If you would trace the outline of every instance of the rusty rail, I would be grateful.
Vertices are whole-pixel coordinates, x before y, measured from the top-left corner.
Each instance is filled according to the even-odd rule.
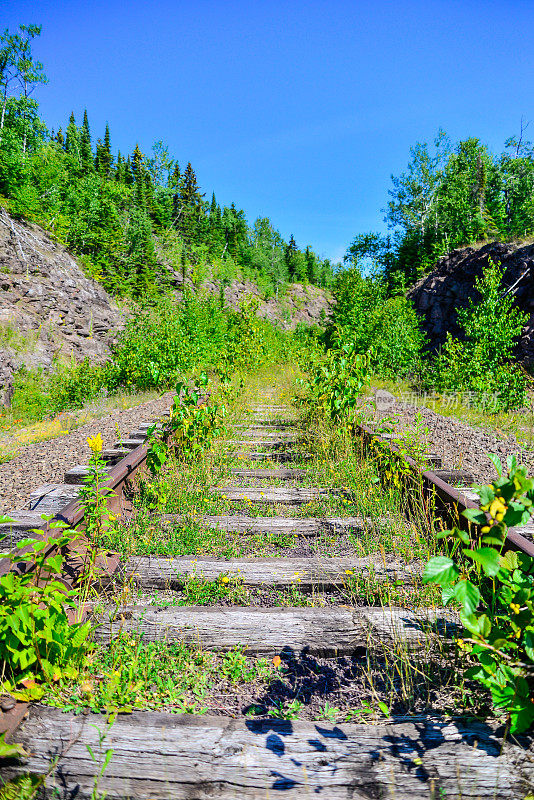
[[[444,507],[453,507],[456,511],[455,515],[461,523],[465,522],[460,515],[461,511],[468,509],[479,509],[479,503],[465,496],[462,490],[447,483],[431,470],[423,470],[416,460],[401,451],[400,447],[361,423],[358,427],[367,441],[377,440],[393,454],[399,456],[414,469],[420,477],[425,487],[439,498]],[[507,541],[510,549],[520,551],[534,558],[534,543],[520,533],[521,528],[509,528],[507,536]]]

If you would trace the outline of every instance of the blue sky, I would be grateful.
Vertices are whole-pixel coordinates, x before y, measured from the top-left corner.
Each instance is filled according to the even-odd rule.
[[[64,124],[73,109],[79,122],[87,106],[93,137],[102,136],[105,123],[109,122],[114,150],[131,151],[137,140],[145,153],[156,139],[163,139],[183,167],[190,159],[205,192],[215,191],[219,202],[242,206],[251,222],[258,215],[269,216],[285,238],[293,233],[299,246],[312,245],[321,255],[339,259],[355,234],[368,230],[384,230],[383,213],[391,176],[404,170],[414,142],[432,139],[441,125],[454,140],[476,135],[498,152],[507,138],[519,130],[521,117],[532,122],[527,134],[534,140],[534,2],[530,0],[395,0],[306,2],[208,0],[160,1],[39,0],[31,2],[3,0],[0,27],[16,28],[19,23],[43,23],[43,33],[34,48],[51,81],[38,92],[42,114],[51,128]]]

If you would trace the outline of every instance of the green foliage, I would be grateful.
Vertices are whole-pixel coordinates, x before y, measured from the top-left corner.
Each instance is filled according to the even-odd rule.
[[[134,708],[174,710],[183,713],[206,713],[211,696],[220,690],[221,683],[231,691],[236,684],[270,680],[274,673],[273,667],[265,659],[248,657],[241,647],[237,647],[221,655],[181,642],[144,642],[137,634],[115,636],[107,647],[96,650],[88,656],[79,680],[59,682],[47,688],[46,702],[66,708],[80,709],[87,708],[97,713],[103,711],[112,714],[119,712],[131,712]]]
[[[226,412],[225,405],[207,402],[208,377],[202,372],[193,387],[187,386],[186,381],[179,381],[176,386],[176,393],[171,410],[170,421],[164,428],[152,426],[147,433],[149,444],[147,459],[147,466],[153,475],[158,474],[168,459],[171,447],[180,459],[190,460],[201,455],[210,448],[213,442],[223,431],[222,423]]]
[[[523,127],[519,137],[512,137],[505,142],[505,153],[495,156],[475,137],[453,144],[441,129],[432,144],[418,142],[411,149],[407,168],[400,176],[393,176],[386,217],[393,236],[385,237],[375,233],[365,233],[357,235],[346,252],[345,262],[354,265],[370,262],[383,275],[390,293],[401,291],[433,268],[437,259],[452,249],[488,238],[507,239],[532,235],[534,231],[534,146],[523,140]]]
[[[512,363],[513,349],[528,316],[513,306],[513,295],[503,293],[501,282],[503,271],[489,259],[489,264],[482,279],[477,280],[476,287],[482,298],[476,302],[470,300],[468,308],[458,310],[458,320],[464,331],[465,341],[458,341],[449,336],[436,364],[435,380],[439,389],[448,391],[473,392],[477,403],[491,411],[506,410],[524,405],[526,393],[526,377],[517,364]]]
[[[105,394],[112,394],[123,388],[127,390],[166,389],[171,387],[186,373],[194,370],[211,371],[218,375],[223,385],[227,385],[233,373],[254,369],[265,363],[281,363],[298,357],[300,352],[308,346],[308,334],[285,332],[256,316],[256,300],[242,302],[239,312],[222,307],[216,299],[187,294],[179,304],[168,298],[162,298],[135,311],[115,344],[112,359],[104,364],[96,364],[87,359],[77,364],[73,361],[68,365],[58,364],[48,373],[21,370],[15,374],[12,413],[28,423],[68,409],[80,408],[88,401]]]
[[[156,141],[147,157],[136,144],[132,155],[112,154],[109,125],[93,146],[87,111],[80,126],[72,113],[64,131],[49,133],[38,114],[38,103],[29,96],[37,85],[47,82],[41,64],[32,58],[31,41],[42,32],[40,26],[21,26],[17,35],[5,31],[0,39],[0,194],[7,199],[11,212],[38,222],[79,255],[85,256],[89,274],[118,296],[148,297],[169,286],[173,278],[170,267],[204,280],[214,263],[242,278],[252,278],[274,293],[288,280],[310,281],[326,287],[332,275],[330,263],[317,257],[309,247],[299,250],[292,238],[290,258],[286,258],[286,244],[267,218],[260,218],[250,227],[243,211],[233,203],[222,209],[213,195],[209,203],[200,187],[193,166],[188,162],[183,174],[162,140]],[[166,247],[168,242],[179,243],[178,259],[175,246]],[[11,89],[22,87],[18,96]]]
[[[534,721],[534,703],[532,699],[534,684],[534,559],[522,553],[510,551],[503,553],[508,528],[526,524],[531,518],[534,508],[534,480],[527,477],[525,468],[517,466],[516,457],[508,457],[507,474],[503,475],[499,459],[492,457],[499,471],[499,478],[491,484],[478,489],[481,500],[480,510],[470,509],[464,512],[465,517],[478,526],[474,539],[458,527],[439,535],[450,542],[451,556],[435,556],[426,565],[423,581],[441,586],[444,604],[454,602],[460,605],[460,618],[466,635],[457,642],[469,662],[464,676],[479,683],[490,691],[494,707],[506,711],[512,733],[528,730]]]
[[[385,285],[381,280],[362,276],[357,267],[353,267],[337,275],[333,291],[336,304],[332,313],[332,322],[326,332],[326,342],[329,347],[334,333],[352,345],[357,353],[368,353],[370,369],[382,377],[399,377],[417,373],[420,369],[424,336],[420,329],[417,315],[410,302],[401,296],[388,298]]]
[[[226,412],[225,406],[219,403],[209,402],[208,379],[206,373],[201,373],[193,386],[188,386],[185,381],[178,381],[176,388],[176,393],[171,410],[169,423],[163,427],[155,424],[147,431],[148,442],[147,467],[154,479],[167,462],[172,451],[181,460],[189,461],[202,456],[206,450],[210,449],[215,439],[224,432],[223,422]],[[150,482],[142,481],[140,488],[142,499],[149,508],[158,508],[167,502],[167,491],[165,482]]]
[[[178,382],[176,388],[177,393],[171,409],[170,423],[173,446],[180,458],[190,459],[200,456],[211,446],[215,438],[221,435],[223,430],[222,425],[226,410],[223,405],[208,402],[205,395],[208,389],[208,379],[206,373],[201,373],[194,387],[189,387],[183,382]]]
[[[41,682],[58,680],[63,676],[74,677],[85,649],[85,642],[90,629],[90,624],[70,624],[67,611],[76,605],[75,592],[66,590],[64,584],[53,577],[61,571],[63,558],[60,550],[72,539],[68,531],[64,531],[58,538],[49,540],[27,539],[17,543],[18,552],[9,556],[13,564],[32,562],[34,568],[20,574],[11,571],[0,578],[0,661],[2,665],[3,689],[20,700],[37,699],[42,695]],[[51,544],[59,546],[54,555],[50,555]],[[65,528],[63,523],[51,523],[52,528]],[[8,518],[2,518],[1,522],[9,522]]]
[[[91,362],[90,358],[85,358],[82,362],[66,365],[58,364],[49,382],[50,404],[53,411],[58,412],[69,409],[80,408],[86,402],[96,397],[109,383],[110,368],[97,363]]]
[[[333,345],[323,357],[316,357],[310,368],[310,378],[305,384],[308,394],[308,401],[312,407],[317,408],[336,422],[347,424],[354,422],[358,402],[369,379],[369,359],[357,351],[354,344],[343,341],[340,336],[332,335],[331,340]]]
[[[0,800],[34,800],[44,783],[46,776],[27,774],[15,778],[6,782],[0,788]],[[24,750],[18,745],[5,745],[12,750],[19,747],[18,756],[24,756]],[[4,735],[3,733],[0,740]]]

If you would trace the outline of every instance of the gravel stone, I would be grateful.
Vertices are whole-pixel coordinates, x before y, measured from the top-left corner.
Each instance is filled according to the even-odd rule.
[[[399,420],[393,425],[396,432],[414,426],[417,415],[420,415],[422,426],[428,428],[428,434],[421,440],[427,444],[427,451],[442,456],[444,468],[461,469],[468,471],[473,475],[475,483],[489,483],[497,477],[496,469],[487,454],[496,454],[505,467],[507,455],[515,455],[520,463],[526,465],[528,475],[534,474],[534,451],[521,446],[514,435],[503,438],[477,427],[469,425],[453,417],[446,417],[426,408],[410,405],[397,400],[390,403],[386,413],[378,413],[375,419],[384,422],[390,418]]]
[[[42,485],[49,483],[62,483],[66,471],[79,464],[86,464],[90,453],[86,439],[101,433],[105,448],[109,448],[120,437],[125,437],[141,423],[169,410],[174,392],[169,392],[157,399],[143,403],[133,408],[123,411],[118,411],[94,421],[83,425],[69,433],[54,439],[28,445],[22,448],[15,458],[0,465],[0,513],[4,514],[10,510],[27,508],[30,493]]]

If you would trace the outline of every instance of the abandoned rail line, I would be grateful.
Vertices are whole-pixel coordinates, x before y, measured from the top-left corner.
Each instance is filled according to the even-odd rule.
[[[299,430],[290,407],[275,400],[275,390],[263,389],[226,442],[230,482],[211,487],[213,498],[226,504],[227,513],[201,514],[203,525],[240,536],[297,536],[303,550],[269,557],[216,557],[200,554],[165,557],[154,553],[122,559],[110,550],[100,558],[110,583],[133,579],[142,603],[124,603],[110,616],[106,607],[95,610],[95,640],[105,648],[120,634],[141,634],[143,642],[184,642],[218,654],[243,648],[248,657],[270,659],[304,677],[294,698],[310,696],[309,684],[340,668],[353,671],[355,655],[366,659],[376,646],[390,655],[431,650],[437,642],[453,640],[456,615],[439,607],[354,603],[336,594],[348,581],[369,579],[382,585],[410,585],[420,577],[420,564],[403,562],[380,551],[360,555],[346,546],[342,554],[309,552],[309,544],[325,533],[340,537],[389,524],[387,518],[336,512],[304,516],[331,495],[343,496],[343,487],[297,485],[307,477],[307,452],[298,450]],[[91,712],[78,715],[47,706],[18,703],[0,712],[0,732],[7,731],[11,741],[22,744],[29,755],[22,764],[10,764],[4,771],[5,780],[26,772],[44,776],[51,797],[55,787],[77,798],[93,798],[96,778],[99,790],[107,798],[258,798],[285,797],[289,800],[317,795],[327,798],[524,798],[534,784],[534,760],[527,744],[510,739],[504,743],[498,724],[428,714],[394,715],[384,719],[353,717],[357,721],[298,720],[280,705],[279,714],[192,714],[137,710],[117,716],[107,735],[114,754],[103,773],[102,730],[106,729],[105,715]],[[43,513],[83,531],[83,508],[77,496],[88,468],[76,465],[66,473],[64,483],[42,486],[30,494],[29,509],[9,513],[13,521],[1,531],[13,547],[35,529],[44,537],[55,536]],[[453,523],[463,509],[479,507],[466,472],[446,469],[437,456],[428,453],[423,466],[404,452],[387,436],[362,425],[359,433],[365,446],[377,442],[393,456],[401,457],[418,475],[424,492]],[[285,592],[298,587],[300,600],[318,587],[336,599],[320,604],[223,603],[203,605],[152,604],[146,600],[155,590],[170,596],[191,576],[217,582],[234,575],[249,592]],[[155,421],[165,425],[165,417],[149,420],[101,455],[107,464],[111,511],[125,521],[136,516],[130,485],[145,467],[148,451],[146,432]],[[534,556],[531,527],[509,531],[509,547]],[[182,524],[184,513],[154,514],[154,524],[163,529]],[[0,575],[13,567],[8,559],[0,562]]]

